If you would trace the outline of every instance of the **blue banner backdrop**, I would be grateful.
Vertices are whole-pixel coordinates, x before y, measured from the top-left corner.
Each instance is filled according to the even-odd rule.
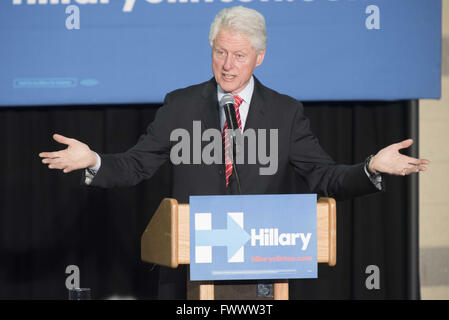
[[[254,73],[265,85],[304,101],[319,100],[390,100],[440,97],[441,59],[441,0],[160,0],[6,0],[0,2],[0,106],[72,104],[136,103],[159,103],[169,91],[204,81],[212,77],[210,50],[208,39],[209,26],[217,12],[224,7],[243,5],[259,10],[267,18],[268,46],[264,63]]]

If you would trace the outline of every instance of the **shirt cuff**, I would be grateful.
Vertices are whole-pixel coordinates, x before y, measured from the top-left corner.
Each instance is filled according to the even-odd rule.
[[[376,174],[370,172],[368,168],[369,163],[372,157],[372,155],[366,159],[364,167],[364,170],[366,174],[370,180],[379,191],[382,191],[383,189],[383,181],[382,176],[380,173],[376,173]]]
[[[85,183],[86,185],[90,185],[93,179],[100,168],[101,164],[101,158],[96,152],[95,154],[97,158],[97,162],[95,166],[91,167],[85,169]]]

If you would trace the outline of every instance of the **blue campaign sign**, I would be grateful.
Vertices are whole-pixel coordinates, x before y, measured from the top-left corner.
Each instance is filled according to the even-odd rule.
[[[211,51],[208,39],[210,25],[217,13],[225,7],[240,5],[259,10],[266,18],[268,40],[265,60],[255,71],[255,75],[270,88],[304,101],[345,100],[379,100],[439,98],[441,90],[441,0],[109,0],[1,0],[0,8],[0,106],[130,103],[160,103],[169,91],[203,82],[211,78]]]
[[[190,280],[278,279],[309,278],[317,278],[317,220],[316,207],[317,199],[316,194],[302,194],[300,195],[243,195],[221,196],[190,196]]]

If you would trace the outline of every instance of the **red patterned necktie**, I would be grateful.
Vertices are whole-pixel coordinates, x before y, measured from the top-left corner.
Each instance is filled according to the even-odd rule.
[[[222,132],[222,136],[224,145],[225,157],[226,181],[226,187],[228,187],[229,181],[229,179],[232,173],[233,169],[232,161],[230,155],[230,145],[229,136],[225,133],[228,128],[227,121],[226,121]],[[235,102],[235,109],[237,121],[240,130],[242,130],[241,120],[240,115],[239,108],[243,100],[243,99],[238,96],[234,96]]]

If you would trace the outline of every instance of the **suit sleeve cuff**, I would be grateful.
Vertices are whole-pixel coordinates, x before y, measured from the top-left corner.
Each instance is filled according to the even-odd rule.
[[[370,155],[366,160],[364,165],[364,169],[365,173],[376,188],[380,191],[381,191],[384,189],[382,176],[380,173],[374,173],[370,172],[369,167],[369,163],[373,155]]]
[[[96,174],[100,168],[101,166],[101,158],[95,151],[95,154],[97,158],[97,162],[95,166],[91,167],[85,169],[85,178],[84,182],[86,185],[90,185]]]

